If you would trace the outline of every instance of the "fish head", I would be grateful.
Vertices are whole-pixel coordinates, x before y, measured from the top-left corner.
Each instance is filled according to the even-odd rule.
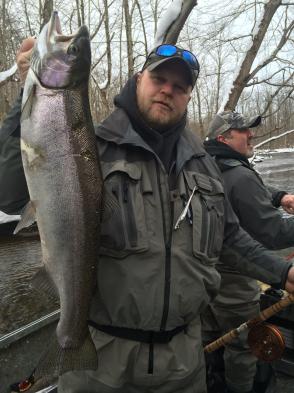
[[[54,11],[48,23],[43,28],[36,42],[32,56],[31,63],[31,68],[41,85],[46,88],[57,89],[74,88],[84,83],[87,83],[89,78],[91,65],[91,53],[89,32],[87,26],[81,26],[75,34],[69,35],[65,35],[62,33],[60,21],[57,11]]]

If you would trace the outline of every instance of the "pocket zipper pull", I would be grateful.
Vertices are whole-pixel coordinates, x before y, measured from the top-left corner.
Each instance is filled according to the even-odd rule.
[[[126,203],[128,202],[128,186],[129,186],[127,181],[126,180],[123,184],[123,202]]]
[[[197,186],[196,185],[193,189],[191,194],[186,204],[177,221],[176,222],[174,229],[176,230],[179,229],[180,224],[185,218],[188,212],[191,202],[193,196],[197,188]]]

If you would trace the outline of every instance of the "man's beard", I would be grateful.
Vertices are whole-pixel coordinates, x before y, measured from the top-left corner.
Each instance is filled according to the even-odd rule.
[[[246,158],[250,158],[254,156],[254,147],[253,147],[249,149],[248,150],[246,156]]]
[[[153,114],[152,111],[145,111],[139,107],[139,110],[142,117],[147,125],[156,130],[160,132],[163,132],[168,130],[174,126],[178,123],[180,119],[172,117],[173,118],[170,117],[168,118],[164,116],[160,116],[159,114]]]

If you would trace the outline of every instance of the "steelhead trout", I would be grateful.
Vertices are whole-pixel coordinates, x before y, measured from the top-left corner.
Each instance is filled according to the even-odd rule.
[[[57,376],[74,369],[97,369],[97,354],[89,332],[87,321],[89,308],[96,281],[96,270],[98,253],[102,190],[102,178],[88,96],[88,85],[91,62],[90,40],[87,27],[81,27],[75,35],[67,36],[62,34],[58,14],[54,11],[48,24],[43,28],[33,50],[30,67],[24,88],[21,123],[21,148],[23,164],[31,201],[31,208],[35,213],[40,235],[44,270],[37,275],[35,283],[48,292],[54,287],[60,299],[60,318],[53,343],[48,344],[48,350],[42,358],[36,370],[37,376],[52,375]]]

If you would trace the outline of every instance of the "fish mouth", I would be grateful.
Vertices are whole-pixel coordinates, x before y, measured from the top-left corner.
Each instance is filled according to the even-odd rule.
[[[58,11],[53,11],[53,12],[49,21],[48,27],[48,31],[47,35],[50,41],[50,37],[57,35],[62,35],[62,31],[61,26],[60,19],[58,15]]]
[[[54,44],[60,42],[66,42],[73,39],[76,35],[77,34],[67,35],[62,34],[62,30],[59,16],[58,15],[58,11],[53,11],[53,12],[50,19],[48,23],[47,35],[46,40],[47,40],[47,44]]]
[[[58,15],[58,11],[53,11],[50,20],[48,24],[47,37],[47,42],[52,44],[54,43],[63,42],[67,42],[79,37],[83,36],[88,38],[89,36],[89,32],[87,27],[85,26],[81,26],[78,30],[78,31],[70,35],[63,35],[59,16]]]
[[[91,62],[90,40],[88,28],[82,25],[75,34],[67,35],[63,34],[59,17],[57,11],[54,11],[49,21],[43,28],[38,38],[36,47],[32,57],[31,66],[32,70],[40,82],[42,86],[53,89],[64,88],[70,86],[76,86],[88,76],[89,69]]]

